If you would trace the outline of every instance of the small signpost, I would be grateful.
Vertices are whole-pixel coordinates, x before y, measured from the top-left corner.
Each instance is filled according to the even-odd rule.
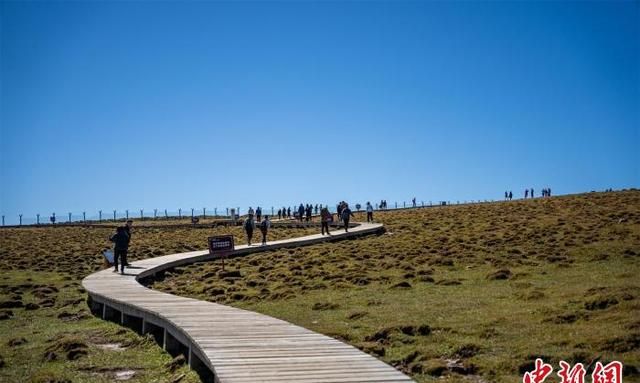
[[[210,255],[219,256],[222,260],[222,271],[224,271],[224,261],[227,255],[233,252],[234,248],[234,239],[233,235],[225,235],[223,236],[213,236],[208,238],[209,251]]]

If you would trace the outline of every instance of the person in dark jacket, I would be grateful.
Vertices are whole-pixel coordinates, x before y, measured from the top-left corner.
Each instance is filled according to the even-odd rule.
[[[322,235],[324,235],[326,230],[327,235],[330,235],[329,228],[329,223],[331,220],[331,214],[326,206],[322,208],[320,213],[321,217],[321,229]]]
[[[267,244],[267,238],[268,230],[269,230],[271,226],[271,222],[268,215],[264,215],[264,219],[260,224],[260,228],[262,235],[262,244],[263,246]]]
[[[345,232],[348,232],[348,227],[350,219],[350,217],[354,217],[355,218],[350,209],[348,205],[348,204],[345,203],[343,208],[341,212],[342,218],[344,225],[345,228]]]
[[[251,242],[254,230],[256,225],[252,214],[249,214],[245,221],[244,222],[244,229],[246,233],[247,237],[248,246],[251,246]]]
[[[118,261],[120,258],[121,268],[121,273],[124,274],[124,269],[127,262],[127,255],[130,237],[125,228],[125,225],[117,228],[116,234],[110,237],[110,241],[114,242],[114,272],[118,272]]]

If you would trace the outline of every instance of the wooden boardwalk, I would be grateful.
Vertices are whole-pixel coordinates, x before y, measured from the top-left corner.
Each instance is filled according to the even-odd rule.
[[[215,303],[177,296],[149,289],[138,283],[139,279],[173,267],[213,259],[206,251],[195,251],[137,261],[121,275],[109,269],[95,273],[85,278],[82,283],[90,297],[92,311],[105,319],[118,322],[143,334],[150,333],[171,354],[184,354],[190,366],[197,371],[205,382],[229,383],[286,382],[294,383],[413,382],[410,378],[379,360],[351,346],[329,337],[272,317]],[[268,242],[267,246],[237,246],[233,256],[240,256],[277,248],[302,246],[332,240],[338,240],[381,231],[383,225],[362,223],[350,229],[349,233],[334,229],[331,237],[318,234],[285,240]]]

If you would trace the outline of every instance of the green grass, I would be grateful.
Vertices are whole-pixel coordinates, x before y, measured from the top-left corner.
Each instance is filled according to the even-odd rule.
[[[343,340],[376,356],[404,371],[422,383],[444,378],[451,381],[465,381],[472,378],[495,382],[522,380],[522,374],[538,355],[558,368],[558,360],[588,363],[599,356],[602,361],[621,360],[626,367],[625,381],[639,381],[640,353],[640,266],[640,192],[632,192],[591,194],[505,203],[389,212],[375,215],[388,229],[387,235],[260,254],[230,261],[229,268],[241,271],[241,278],[218,278],[219,264],[205,263],[189,266],[152,286],[173,293],[224,303],[274,316]],[[446,368],[447,360],[459,360],[459,369]],[[418,334],[420,328],[431,328],[431,333]]]
[[[6,365],[0,369],[0,382],[113,382],[116,373],[131,370],[136,372],[130,382],[169,382],[182,376],[181,382],[200,382],[198,376],[183,366],[174,371],[169,368],[172,358],[158,347],[152,339],[139,336],[135,333],[118,325],[92,317],[84,302],[86,295],[75,281],[71,281],[58,273],[34,272],[21,271],[3,275],[0,280],[4,296],[20,296],[24,304],[41,302],[47,299],[55,300],[54,306],[28,310],[21,308],[4,309],[2,312],[13,311],[13,318],[0,321],[0,354]],[[118,345],[126,350],[117,351],[100,348],[104,345]],[[51,291],[47,294],[39,294],[38,291]],[[26,342],[16,346],[16,340]]]
[[[171,368],[172,358],[150,339],[144,338],[121,326],[93,317],[89,312],[86,302],[87,295],[80,283],[83,277],[104,267],[101,252],[111,246],[107,239],[112,232],[112,228],[59,227],[0,229],[0,305],[12,301],[20,302],[21,308],[0,308],[0,382],[34,383],[93,382],[113,382],[117,373],[129,370],[136,371],[130,382],[200,382],[199,377],[185,367]],[[243,240],[241,228],[155,228],[135,226],[130,261],[177,252],[206,249],[207,236],[232,233]],[[274,239],[303,235],[312,230],[290,229],[272,229],[270,237]],[[105,344],[116,344],[126,347],[125,351],[116,351],[100,348]],[[39,305],[28,311],[25,307],[31,303]]]
[[[262,253],[228,260],[227,268],[240,271],[241,277],[219,276],[220,264],[214,261],[177,268],[151,285],[161,290],[263,312],[341,339],[395,366],[420,382],[443,381],[517,382],[536,356],[542,356],[558,370],[558,360],[590,362],[594,358],[623,361],[625,368],[625,382],[639,382],[640,348],[640,191],[626,191],[477,205],[444,207],[376,213],[375,218],[385,224],[387,234],[352,240]],[[0,316],[11,310],[14,316],[0,321],[0,382],[86,382],[114,381],[114,372],[129,369],[136,371],[133,382],[171,382],[183,376],[181,382],[198,382],[197,376],[183,367],[172,372],[167,364],[173,359],[154,343],[122,327],[90,316],[79,281],[85,276],[104,267],[100,253],[111,245],[106,239],[114,230],[100,227],[47,227],[0,230],[0,302],[15,300],[42,306],[34,311],[22,308],[0,309]],[[132,260],[206,248],[206,236],[231,233],[243,240],[241,228],[142,227],[136,223],[131,252]],[[273,229],[271,239],[302,236],[315,229]],[[128,348],[123,352],[103,350],[97,344],[116,343]],[[58,291],[43,293],[40,285],[55,287]],[[10,341],[25,338],[25,344],[9,346]],[[447,360],[459,360],[457,367],[447,367]],[[72,349],[78,355],[76,360],[67,360]],[[53,361],[46,358],[50,352],[57,354]],[[53,298],[53,307],[42,305]]]

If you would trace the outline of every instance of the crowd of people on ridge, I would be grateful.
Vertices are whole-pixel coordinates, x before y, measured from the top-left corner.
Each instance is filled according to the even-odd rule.
[[[531,198],[535,198],[534,193],[534,188],[528,189],[530,188],[526,188],[524,191],[524,199]],[[541,194],[542,197],[551,197],[551,188],[543,188]],[[505,200],[512,200],[513,196],[513,192],[511,191],[505,191],[504,196]]]
[[[128,219],[125,225],[117,228],[115,233],[109,239],[114,245],[114,272],[118,271],[120,265],[120,271],[123,275],[125,266],[128,266],[127,259],[128,250],[131,239],[131,229],[133,221]],[[302,222],[311,222],[314,214],[320,217],[322,235],[331,235],[329,227],[334,221],[334,217],[327,207],[320,204],[301,204],[293,212],[293,219]],[[263,215],[262,208],[258,206],[255,210],[249,206],[246,218],[243,222],[243,228],[247,236],[247,244],[251,246],[254,230],[259,227],[262,235],[262,245],[266,245],[268,232],[271,227],[271,221],[268,215]],[[341,201],[336,206],[337,218],[344,228],[345,232],[348,232],[350,220],[354,215],[347,202]],[[292,219],[292,207],[283,207],[277,211],[278,220]],[[373,222],[374,206],[368,201],[365,207],[367,222]],[[524,199],[535,198],[534,189],[526,188],[524,192]],[[381,200],[375,209],[386,210],[388,205],[386,200]],[[541,193],[541,197],[551,197],[551,188],[544,188]],[[513,200],[513,191],[505,191],[504,196],[505,200]],[[416,197],[411,200],[413,208],[417,206]],[[356,203],[356,209],[360,212],[361,205]]]

